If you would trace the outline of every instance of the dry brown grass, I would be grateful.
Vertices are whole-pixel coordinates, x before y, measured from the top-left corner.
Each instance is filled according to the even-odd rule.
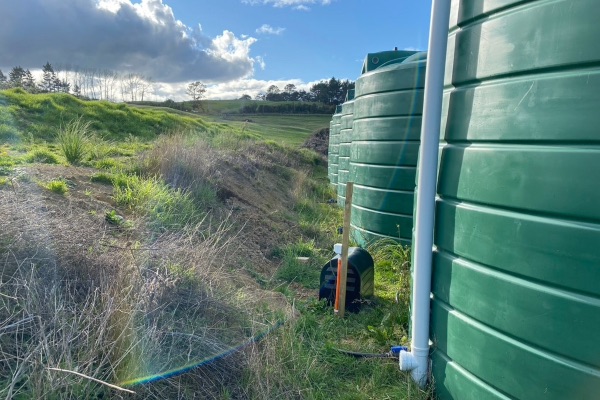
[[[128,395],[81,376],[48,369],[57,368],[73,371],[113,384],[189,365],[234,346],[263,329],[277,307],[285,313],[285,304],[280,297],[263,291],[236,277],[229,266],[236,261],[236,231],[226,217],[215,222],[209,216],[202,222],[182,230],[158,235],[145,229],[143,221],[136,221],[136,229],[124,229],[105,223],[102,213],[90,213],[83,207],[91,205],[69,197],[48,196],[39,186],[24,179],[17,187],[0,189],[0,215],[4,216],[0,236],[0,398],[86,398],[100,396],[115,398]],[[157,383],[133,387],[139,398],[218,398],[227,393],[239,392],[243,361],[224,360],[205,368]],[[109,205],[95,204],[98,209]]]

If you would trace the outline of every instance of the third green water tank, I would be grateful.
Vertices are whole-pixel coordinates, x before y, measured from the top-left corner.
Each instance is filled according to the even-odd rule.
[[[354,188],[351,223],[353,239],[363,247],[380,238],[392,238],[404,244],[410,244],[412,231],[415,173],[419,146],[424,80],[426,64],[426,53],[405,52],[399,50],[398,57],[362,74],[356,81],[354,107],[354,119],[352,131],[352,143],[350,147],[350,172],[349,181],[354,181]],[[366,60],[375,58],[371,53]]]
[[[342,109],[341,105],[338,105],[332,118],[330,125],[328,155],[328,176],[331,184],[337,191],[338,169],[339,145],[339,140],[341,125],[341,115]]]
[[[600,7],[598,0],[540,0],[536,1],[480,0],[453,0],[448,44],[435,226],[431,329],[433,378],[439,399],[595,399],[600,397],[600,169]]]
[[[345,102],[342,104],[341,119],[339,138],[338,157],[338,170],[337,193],[337,202],[340,207],[345,207],[346,184],[349,176],[350,152],[350,148],[352,140],[353,109],[354,97],[354,89],[350,89],[347,93]]]

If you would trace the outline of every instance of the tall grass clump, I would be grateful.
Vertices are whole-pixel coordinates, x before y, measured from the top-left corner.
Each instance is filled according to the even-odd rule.
[[[206,142],[203,138],[191,136],[184,133],[177,133],[172,135],[161,138],[153,149],[146,154],[142,162],[142,168],[145,173],[162,177],[169,185],[188,194],[200,210],[207,211],[216,205],[218,201],[217,192],[217,187],[219,163],[223,161],[221,155]]]
[[[57,138],[60,148],[64,156],[69,163],[75,165],[81,163],[88,151],[88,142],[90,137],[91,127],[91,121],[84,121],[82,116],[71,120],[66,124],[61,126],[58,133]]]

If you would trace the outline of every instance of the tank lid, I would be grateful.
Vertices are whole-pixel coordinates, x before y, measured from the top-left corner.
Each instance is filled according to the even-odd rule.
[[[408,57],[402,61],[402,63],[406,63],[422,61],[427,60],[427,52],[425,51],[421,52],[418,52]]]
[[[418,52],[417,51],[409,50],[393,50],[389,51],[386,51],[374,53],[368,53],[364,61],[361,74],[371,71],[392,60],[400,60],[397,62],[400,62],[406,58]]]

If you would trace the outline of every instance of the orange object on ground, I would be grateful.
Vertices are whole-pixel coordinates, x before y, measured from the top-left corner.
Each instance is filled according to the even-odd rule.
[[[341,279],[342,261],[341,257],[339,258],[338,259],[338,264],[336,282],[336,292],[335,297],[334,312],[338,312],[339,310],[340,291],[341,283]]]

